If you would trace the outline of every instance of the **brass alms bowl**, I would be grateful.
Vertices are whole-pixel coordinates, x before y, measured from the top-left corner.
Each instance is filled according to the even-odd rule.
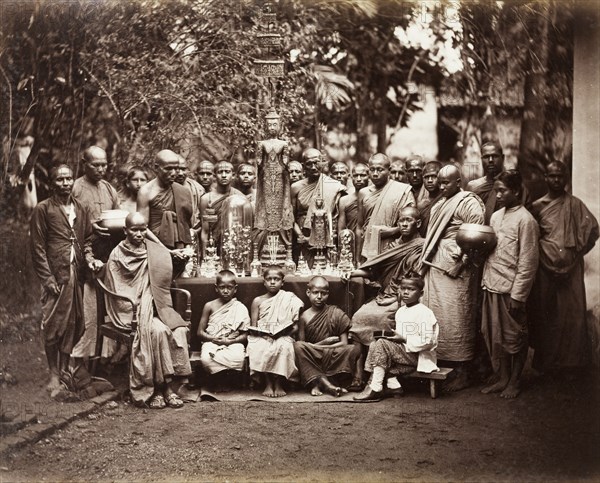
[[[489,253],[496,246],[497,240],[496,234],[490,226],[475,224],[463,223],[459,228],[456,237],[456,242],[461,249],[465,252],[472,251],[476,251],[480,253]]]
[[[102,227],[107,228],[111,233],[115,234],[122,233],[125,226],[125,220],[129,213],[128,211],[122,210],[102,210],[100,217],[100,221],[97,223]]]

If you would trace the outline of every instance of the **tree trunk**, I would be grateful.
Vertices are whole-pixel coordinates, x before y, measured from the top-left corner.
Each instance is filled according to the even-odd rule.
[[[529,190],[533,199],[537,199],[545,193],[546,189],[543,174],[545,163],[543,162],[544,154],[545,97],[546,89],[546,76],[548,57],[548,7],[540,4],[532,4],[531,8],[538,10],[533,13],[529,22],[530,34],[536,41],[531,43],[525,71],[523,118],[521,127],[518,165],[523,177],[525,184]]]

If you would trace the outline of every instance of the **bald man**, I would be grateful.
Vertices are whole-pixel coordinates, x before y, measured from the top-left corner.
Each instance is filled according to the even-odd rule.
[[[330,168],[329,172],[331,177],[339,182],[346,187],[347,194],[351,194],[355,192],[354,186],[349,182],[350,172],[348,165],[346,163],[338,161],[333,163]]]
[[[405,162],[401,160],[397,159],[392,161],[390,167],[390,178],[396,181],[405,183],[407,182],[406,175],[406,171]]]
[[[106,265],[104,282],[111,291],[130,297],[139,303],[138,321],[139,327],[131,349],[131,362],[129,368],[129,387],[133,402],[139,404],[146,403],[151,409],[168,407],[179,408],[184,405],[176,391],[191,373],[188,348],[189,325],[173,308],[170,290],[173,277],[171,255],[167,248],[145,237],[148,227],[145,216],[140,213],[131,213],[126,218],[125,239],[113,250]],[[106,311],[112,323],[122,331],[131,331],[131,313],[124,310],[122,302],[112,297],[106,297]]]
[[[199,204],[201,196],[205,193],[204,187],[189,176],[189,168],[187,160],[183,156],[178,155],[179,160],[177,173],[175,179],[176,182],[187,188],[190,192],[192,203],[192,222],[191,220],[192,227],[199,227],[200,217]]]
[[[406,175],[408,182],[411,186],[412,191],[415,198],[417,208],[421,209],[421,206],[428,202],[429,194],[427,190],[425,189],[423,181],[423,169],[425,165],[425,161],[419,156],[411,156],[406,162]]]
[[[485,220],[485,208],[481,199],[471,192],[461,190],[461,178],[459,170],[452,164],[440,169],[437,177],[441,194],[440,200],[432,206],[430,220],[423,248],[421,261],[423,265],[422,270],[425,274],[425,287],[422,303],[432,310],[440,322],[440,329],[437,352],[439,358],[456,364],[455,378],[445,385],[447,391],[456,391],[468,386],[467,363],[473,359],[475,354],[477,293],[479,284],[477,267],[469,263],[456,241],[456,234],[462,223],[483,224]],[[438,267],[432,267],[428,262]]]
[[[368,168],[364,163],[356,163],[352,170],[352,180],[354,188],[354,192],[350,193],[346,196],[342,196],[339,201],[339,207],[338,211],[339,215],[338,222],[338,234],[344,229],[356,230],[358,211],[358,192],[362,189],[367,187],[369,179]]]
[[[423,237],[426,235],[427,229],[429,223],[431,207],[438,201],[441,196],[437,175],[442,167],[442,163],[438,161],[428,161],[423,168],[423,185],[428,193],[428,198],[422,201],[418,207],[421,217],[421,226],[419,231]]]
[[[370,157],[368,165],[372,185],[360,190],[358,194],[358,212],[356,234],[358,258],[362,261],[369,260],[383,251],[399,236],[400,232],[398,225],[399,214],[403,207],[415,206],[415,199],[408,184],[398,182],[390,179],[390,159],[384,154],[378,153]]]
[[[298,323],[298,338],[294,345],[296,361],[300,374],[302,384],[310,390],[312,396],[320,396],[325,392],[338,398],[348,390],[331,383],[330,378],[344,376],[356,376],[356,365],[361,353],[360,346],[348,344],[348,335],[351,325],[350,319],[340,308],[327,304],[329,293],[329,282],[321,276],[316,276],[309,281],[306,292],[311,305],[300,317]]]
[[[192,241],[190,231],[193,216],[192,197],[188,189],[175,182],[179,171],[180,157],[171,150],[163,150],[156,154],[155,165],[157,177],[140,188],[137,200],[137,209],[144,217],[150,229],[166,247],[180,249],[191,245]]]
[[[238,166],[237,173],[237,185],[240,192],[252,203],[253,207],[255,206],[256,198],[255,181],[256,183],[256,169],[254,165],[249,163],[243,163]]]
[[[227,161],[220,161],[215,166],[215,176],[216,182],[209,192],[202,196],[200,203],[200,208],[202,219],[201,233],[202,249],[202,258],[204,259],[209,242],[210,235],[211,236],[220,254],[221,244],[221,219],[226,214],[222,211],[228,198],[234,195],[245,197],[243,193],[232,186],[234,171],[233,164]]]
[[[80,202],[89,214],[89,225],[88,230],[93,230],[94,236],[88,239],[89,245],[94,257],[105,262],[118,240],[110,236],[108,229],[99,226],[98,222],[103,210],[119,209],[119,198],[116,189],[104,179],[107,171],[107,154],[101,147],[91,146],[84,151],[82,156],[84,174],[73,183],[72,197]],[[85,332],[73,349],[72,356],[77,359],[86,359],[93,356],[95,352],[96,334],[96,290],[91,272],[86,272],[83,293],[83,315],[85,323]]]
[[[200,162],[196,171],[196,176],[197,180],[207,193],[211,188],[213,186],[215,181],[214,176],[214,163],[207,160]]]
[[[290,161],[288,165],[288,169],[290,178],[290,183],[292,184],[303,179],[304,175],[302,163],[298,161]]]
[[[567,192],[566,187],[569,181],[569,171],[564,163],[556,161],[547,165],[545,178],[549,193],[533,203],[532,213],[540,227],[540,262],[529,301],[529,319],[532,329],[532,345],[535,350],[533,364],[539,371],[550,371],[562,368],[580,368],[590,364],[592,351],[586,323],[586,294],[584,280],[584,257],[594,246],[599,237],[598,221],[582,201]]]
[[[310,266],[312,266],[313,254],[308,245],[311,229],[312,215],[316,208],[316,198],[323,198],[325,210],[331,215],[333,221],[337,227],[337,209],[340,196],[346,192],[346,187],[324,173],[327,165],[320,151],[314,148],[308,148],[302,155],[306,178],[294,183],[291,188],[292,203],[295,218],[294,231],[303,254]]]

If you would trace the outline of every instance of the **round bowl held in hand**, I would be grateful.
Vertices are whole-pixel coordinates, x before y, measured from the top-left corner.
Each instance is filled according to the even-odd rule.
[[[100,219],[98,225],[109,230],[113,234],[118,233],[122,233],[125,226],[125,220],[129,212],[124,210],[104,210],[101,212]]]
[[[456,242],[461,249],[465,252],[470,252],[475,251],[483,254],[488,253],[495,247],[497,240],[494,230],[490,226],[484,225],[463,223],[459,228],[456,237]]]

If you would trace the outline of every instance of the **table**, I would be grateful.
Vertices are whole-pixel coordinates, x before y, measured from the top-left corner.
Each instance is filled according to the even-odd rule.
[[[205,303],[216,298],[215,285],[216,278],[196,277],[198,278],[178,278],[173,283],[174,287],[188,290],[191,294],[191,350],[200,350],[200,343],[197,339],[196,334],[203,308]],[[329,304],[339,306],[351,317],[358,308],[364,303],[364,289],[362,278],[352,279],[347,283],[342,282],[339,277],[325,276],[330,285]],[[262,277],[243,277],[237,279],[238,285],[236,296],[238,300],[248,307],[249,312],[253,298],[266,293]],[[286,276],[283,289],[292,292],[302,300],[307,308],[309,303],[306,293],[307,284],[312,277]]]

